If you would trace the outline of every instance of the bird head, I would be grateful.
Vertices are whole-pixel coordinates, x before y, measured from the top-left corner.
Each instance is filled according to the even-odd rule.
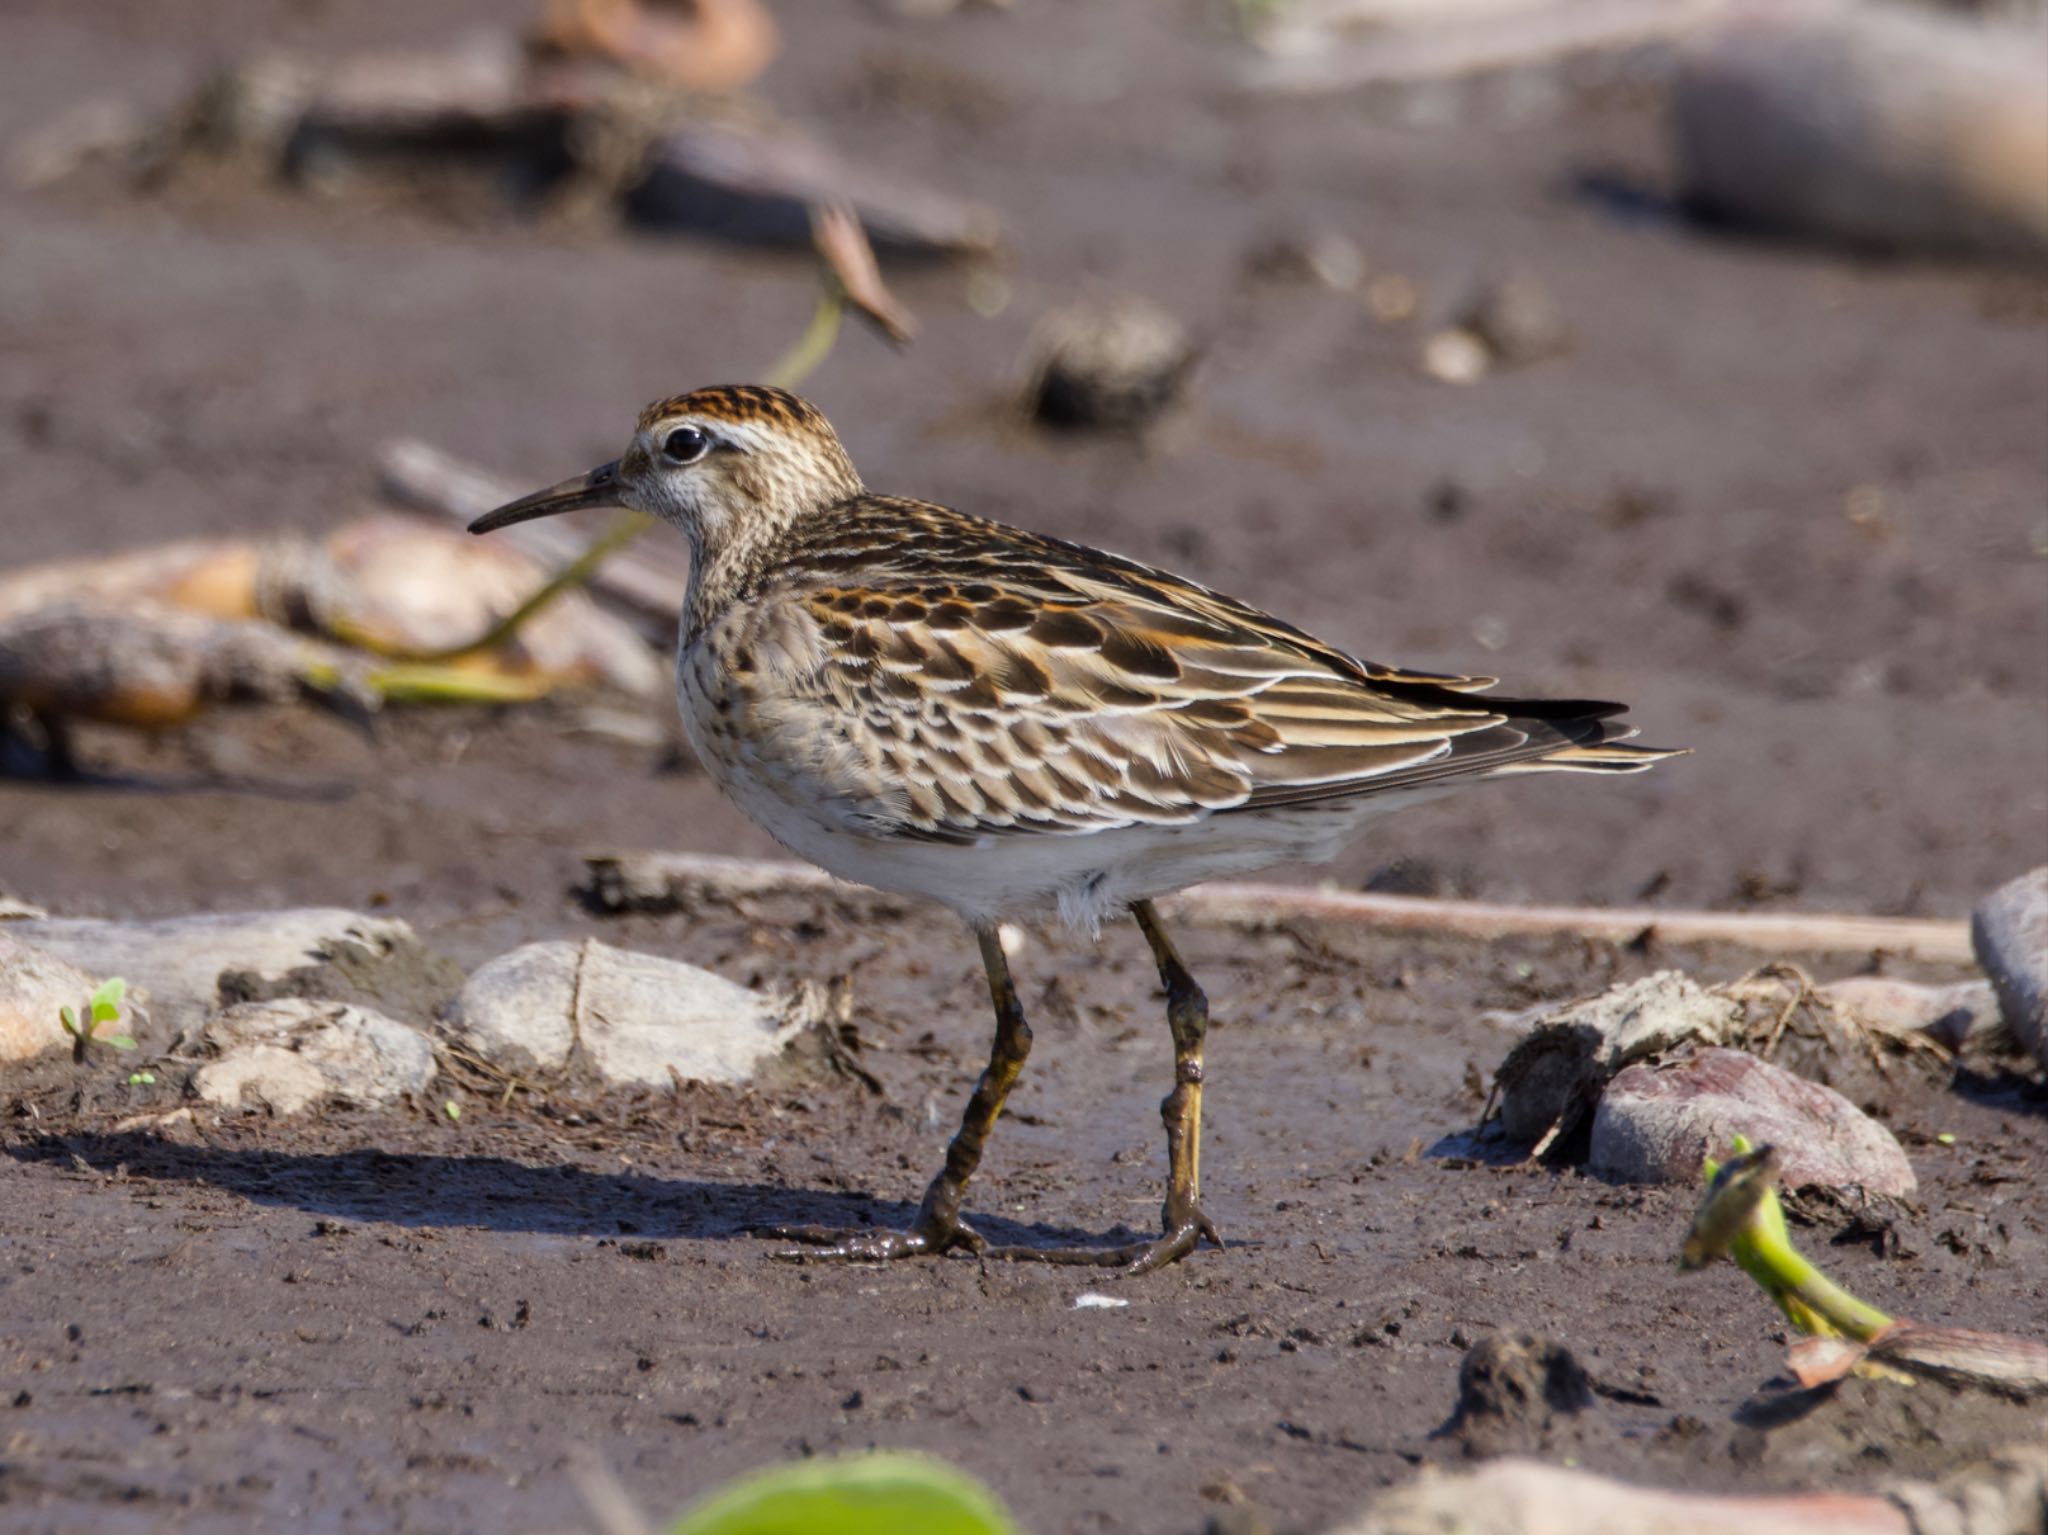
[[[699,561],[753,534],[768,531],[809,510],[831,505],[862,493],[862,482],[832,427],[817,409],[789,391],[767,386],[715,386],[658,401],[641,412],[631,443],[618,459],[487,513],[468,525],[478,535],[527,520],[593,506],[624,505],[678,526],[689,538]]]

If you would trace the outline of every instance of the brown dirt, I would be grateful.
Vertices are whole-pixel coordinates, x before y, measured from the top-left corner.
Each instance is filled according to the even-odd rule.
[[[959,1261],[878,1269],[772,1265],[755,1226],[901,1218],[936,1158],[986,1033],[970,945],[938,917],[834,901],[595,923],[567,896],[583,852],[652,844],[772,852],[686,764],[581,731],[580,705],[389,718],[369,740],[326,717],[259,709],[158,741],[83,731],[90,784],[0,783],[0,889],[75,913],[378,903],[466,964],[528,938],[592,932],[778,986],[846,973],[882,1095],[815,1074],[755,1095],[463,1102],[465,1113],[117,1132],[123,1114],[169,1108],[110,1064],[16,1083],[0,1172],[0,1530],[569,1529],[581,1518],[566,1457],[591,1447],[656,1511],[771,1458],[876,1443],[930,1447],[989,1479],[1034,1530],[1191,1530],[1237,1494],[1308,1527],[1442,1458],[1463,1347],[1497,1327],[1550,1334],[1608,1389],[1550,1431],[1550,1452],[1640,1478],[1711,1487],[1866,1484],[2033,1431],[2039,1414],[1931,1389],[1789,1398],[1775,1316],[1729,1269],[1682,1277],[1670,1265],[1692,1198],[1495,1165],[1462,1139],[1504,1044],[1479,1015],[1677,961],[1719,980],[1749,955],[1391,941],[1327,928],[1185,935],[1216,1003],[1205,1202],[1236,1245],[1141,1282]],[[1638,781],[1532,783],[1396,817],[1333,871],[1343,881],[1509,897],[1962,913],[1976,893],[2048,855],[2048,604],[2041,559],[2048,359],[2037,291],[2012,279],[1712,241],[1574,195],[1586,168],[1655,166],[1653,123],[1626,101],[1518,123],[1482,96],[1462,127],[1400,127],[1357,102],[1253,103],[1219,88],[1231,42],[1188,6],[1130,4],[890,23],[859,7],[806,12],[766,90],[852,152],[995,203],[1016,232],[1008,311],[978,318],[954,270],[909,269],[894,280],[927,331],[901,358],[851,334],[811,384],[872,480],[1172,563],[1372,655],[1634,701],[1648,738],[1699,752]],[[327,525],[365,504],[373,445],[409,432],[539,483],[607,455],[645,397],[757,370],[802,324],[811,280],[801,258],[205,184],[134,198],[94,181],[33,195],[1,188],[0,557],[11,563],[211,531]],[[1018,964],[1040,1045],[972,1202],[992,1231],[1042,1241],[1151,1223],[1166,1042],[1143,946],[1122,930],[1100,943],[1040,933]],[[1895,1239],[1805,1237],[1859,1294],[1933,1322],[2035,1329],[2048,1306],[2047,1118],[2038,1088],[1969,1076],[1954,1090],[1917,1082],[1880,1104],[1917,1163],[1927,1212]],[[283,3],[17,0],[0,20],[0,140],[101,91],[166,99],[206,59],[275,40],[336,49],[422,42],[525,14],[518,4]],[[1037,315],[1090,287],[1137,289],[1170,306],[1207,345],[1191,407],[1151,442],[1037,437],[1000,418]],[[1248,279],[1245,254],[1287,228],[1342,228],[1441,311],[1478,276],[1524,270],[1557,295],[1577,337],[1572,354],[1456,391],[1417,374],[1414,328],[1378,325],[1357,298]],[[1130,1299],[1127,1310],[1073,1311],[1082,1288]]]
[[[298,1507],[400,1529],[567,1528],[578,1515],[565,1457],[595,1448],[648,1508],[662,1509],[762,1460],[874,1444],[927,1447],[987,1477],[1034,1530],[1196,1530],[1219,1496],[1245,1498],[1311,1528],[1424,1462],[1462,1460],[1465,1438],[1448,1434],[1462,1351],[1494,1329],[1537,1328],[1572,1349],[1597,1381],[1595,1405],[1526,1438],[1494,1430],[1481,1446],[1533,1448],[1632,1476],[1706,1487],[1867,1485],[1889,1474],[1927,1474],[2038,1428],[2039,1410],[1927,1388],[1806,1399],[1783,1384],[1783,1325],[1731,1268],[1682,1276],[1671,1261],[1695,1197],[1504,1165],[1465,1136],[1481,1109],[1474,1083],[1503,1050],[1484,1008],[1586,990],[1673,959],[1715,976],[1738,968],[1734,954],[1629,954],[1572,943],[1406,943],[1331,929],[1188,931],[1215,998],[1205,1202],[1234,1245],[1148,1279],[957,1260],[883,1268],[774,1264],[764,1226],[905,1221],[982,1046],[984,998],[971,954],[942,918],[789,899],[685,917],[602,921],[551,912],[535,931],[595,932],[769,985],[846,974],[879,1094],[814,1069],[762,1093],[493,1099],[462,1091],[459,1123],[437,1113],[117,1130],[121,1116],[175,1108],[174,1069],[154,1091],[122,1087],[126,1064],[54,1070],[15,1097],[8,1124],[4,1353],[15,1398],[0,1528],[224,1528]],[[1047,1243],[1150,1225],[1162,1163],[1154,1109],[1170,1060],[1150,963],[1133,932],[1090,944],[1058,933],[1033,935],[1020,958],[1039,1043],[972,1202],[993,1239]],[[1981,1079],[1952,1094],[1914,1083],[1885,1107],[1921,1171],[1926,1215],[1875,1235],[1837,1214],[1802,1238],[1858,1294],[1931,1320],[2027,1330],[2042,1315],[2048,1223],[2036,1194],[2048,1142],[2039,1089]],[[1128,1309],[1074,1311],[1090,1289],[1129,1300]]]

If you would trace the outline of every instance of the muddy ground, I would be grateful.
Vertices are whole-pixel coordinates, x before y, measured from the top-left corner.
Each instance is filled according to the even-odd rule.
[[[566,1459],[591,1450],[655,1511],[767,1459],[874,1443],[930,1447],[990,1480],[1033,1530],[1192,1530],[1238,1497],[1309,1528],[1438,1458],[1463,1346],[1505,1325],[1556,1331],[1611,1389],[1550,1451],[1655,1481],[1724,1487],[1866,1484],[2037,1429],[2038,1417],[1929,1390],[1787,1403],[1773,1314],[1727,1270],[1687,1278],[1669,1267],[1691,1198],[1494,1165],[1463,1139],[1504,1042],[1481,1015],[1673,962],[1718,979],[1754,955],[1393,941],[1329,928],[1186,934],[1215,1002],[1205,1203],[1236,1245],[1138,1283],[956,1261],[879,1270],[776,1266],[754,1228],[786,1221],[901,1221],[941,1148],[986,1032],[970,944],[936,916],[832,902],[598,922],[569,896],[582,853],[648,845],[772,853],[674,751],[608,740],[572,703],[388,720],[369,740],[328,719],[262,710],[153,742],[88,731],[89,784],[0,783],[0,889],[72,913],[148,914],[296,902],[380,907],[467,963],[525,939],[592,932],[776,986],[845,973],[881,1092],[815,1072],[750,1096],[463,1100],[464,1114],[124,1133],[106,1072],[14,1085],[0,1166],[0,1529],[569,1530],[582,1518]],[[1585,183],[1658,185],[1654,117],[1626,94],[1529,109],[1479,91],[1445,115],[1358,101],[1256,102],[1221,86],[1236,45],[1199,6],[1046,4],[917,22],[856,8],[783,8],[791,37],[765,93],[858,154],[995,204],[1013,232],[1008,309],[979,317],[957,269],[905,269],[894,281],[927,330],[902,356],[851,333],[810,384],[871,480],[1174,564],[1373,656],[1632,700],[1649,738],[1698,753],[1636,781],[1531,783],[1410,812],[1327,872],[1346,884],[1498,897],[1961,914],[1980,891],[2048,855],[2048,324],[2038,282],[1712,239]],[[32,194],[0,187],[0,558],[8,564],[205,532],[328,525],[367,504],[374,445],[411,433],[538,484],[609,455],[645,398],[758,370],[802,325],[812,284],[805,260],[558,223],[203,182],[140,196],[91,180]],[[1143,946],[1120,930],[1099,944],[1040,932],[1018,962],[1040,1045],[974,1198],[986,1227],[1040,1242],[1151,1221],[1167,1046]],[[2047,1119],[2038,1087],[1978,1077],[1903,1088],[1879,1105],[1915,1159],[1926,1208],[1892,1248],[1805,1233],[1853,1290],[1928,1320],[2036,1329],[2048,1305]],[[0,10],[0,139],[102,91],[166,100],[207,60],[258,44],[397,46],[523,18],[524,6],[15,0]],[[1104,289],[1151,294],[1207,345],[1189,408],[1148,442],[1040,438],[1003,416],[1032,323],[1054,301]],[[1249,278],[1246,257],[1278,234],[1337,228],[1441,313],[1476,279],[1521,270],[1556,294],[1576,334],[1571,354],[1460,391],[1418,373],[1419,325],[1377,322],[1357,296]],[[1084,1287],[1131,1300],[1126,1309],[1071,1310]]]
[[[1604,1394],[1535,1449],[1665,1484],[1731,1488],[1872,1485],[1891,1475],[1940,1475],[1977,1450],[2039,1433],[2042,1412],[1925,1386],[1802,1399],[1783,1380],[1783,1325],[1732,1268],[1684,1276],[1671,1263],[1695,1196],[1519,1167],[1468,1136],[1505,1037],[1481,1013],[1678,962],[1712,977],[1737,973],[1748,957],[1541,943],[1402,942],[1307,924],[1268,934],[1189,929],[1214,998],[1204,1202],[1233,1245],[1146,1279],[960,1259],[887,1268],[777,1264],[763,1227],[906,1222],[978,1060],[985,995],[969,948],[942,920],[867,904],[781,900],[681,917],[597,921],[549,906],[514,924],[527,932],[594,932],[771,985],[845,974],[877,1092],[814,1065],[756,1093],[492,1099],[461,1091],[462,1116],[338,1117],[305,1129],[253,1120],[122,1131],[120,1115],[174,1109],[175,1094],[96,1086],[85,1114],[59,1081],[16,1097],[8,1124],[5,1316],[9,1409],[0,1528],[106,1530],[237,1529],[290,1516],[318,1529],[576,1529],[570,1456],[594,1451],[647,1508],[660,1510],[764,1460],[879,1444],[935,1450],[990,1480],[1032,1530],[1194,1531],[1238,1499],[1309,1530],[1426,1463],[1463,1464],[1464,1441],[1444,1434],[1464,1348],[1498,1328],[1545,1330],[1579,1353]],[[1031,936],[1018,959],[1038,1044],[972,1200],[988,1236],[1042,1245],[1149,1228],[1163,1168],[1154,1107],[1171,1065],[1148,955],[1134,933]],[[2034,1330],[2048,1304],[2048,1217],[2038,1195],[2048,1144],[2043,1091],[2009,1079],[1904,1087],[1881,1104],[1920,1172],[1925,1213],[1899,1223],[1893,1248],[1834,1219],[1802,1237],[1857,1294],[1926,1319]],[[469,953],[494,947],[496,927],[433,935]],[[1076,1311],[1089,1290],[1130,1304]]]

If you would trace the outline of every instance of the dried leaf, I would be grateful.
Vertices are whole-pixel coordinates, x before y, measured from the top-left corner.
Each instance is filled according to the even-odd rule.
[[[1846,1378],[1865,1357],[1868,1346],[1853,1340],[1837,1337],[1808,1337],[1795,1342],[1788,1351],[1788,1366],[1801,1386],[1808,1389]]]
[[[776,57],[780,46],[779,31],[759,0],[564,0],[552,0],[535,39],[546,49],[566,55],[596,55],[646,77],[689,90],[721,92],[738,90],[752,83]]]
[[[916,320],[890,293],[883,282],[871,244],[852,205],[843,201],[814,205],[811,211],[812,233],[817,250],[842,289],[847,302],[893,344],[903,346],[913,339],[918,329]]]

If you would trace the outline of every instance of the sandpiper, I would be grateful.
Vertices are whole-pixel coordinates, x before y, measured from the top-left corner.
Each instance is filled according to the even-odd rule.
[[[996,1014],[993,1048],[938,1172],[907,1231],[792,1231],[826,1255],[877,1260],[971,1248],[992,1256],[1158,1268],[1219,1237],[1198,1203],[1206,998],[1164,931],[1153,899],[1199,881],[1335,855],[1371,816],[1485,779],[1539,771],[1637,772],[1672,752],[1628,745],[1615,703],[1481,698],[1494,679],[1417,672],[1363,661],[1241,601],[1139,562],[920,501],[869,493],[831,425],[809,402],[776,387],[720,385],[650,404],[620,459],[492,511],[470,525],[474,533],[588,506],[627,505],[677,526],[693,556],[679,639],[678,700],[689,739],[707,769],[744,811],[789,849],[847,880],[935,900],[964,917],[977,939]],[[1169,1176],[1158,1240],[1085,1248],[989,1247],[961,1216],[963,1194],[1032,1039],[996,928],[1000,918],[1050,909],[1086,929],[1128,908],[1153,951],[1176,1055],[1174,1086],[1163,1102]]]

